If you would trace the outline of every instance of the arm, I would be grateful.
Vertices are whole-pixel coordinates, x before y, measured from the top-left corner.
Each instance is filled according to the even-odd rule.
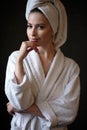
[[[23,110],[27,108],[33,104],[34,103],[34,99],[31,88],[29,80],[25,72],[23,65],[23,60],[29,52],[30,51],[34,48],[31,48],[29,44],[30,43],[26,44],[28,43],[23,43],[20,49],[21,50],[17,52],[13,52],[9,57],[6,71],[5,86],[5,93],[8,99],[12,104],[13,106],[19,110]]]
[[[17,55],[17,52],[14,52],[14,54],[13,52],[9,58],[6,71],[5,87],[5,93],[9,101],[10,102],[11,102],[14,107],[15,108],[19,110],[23,110],[27,108],[34,103],[34,97],[32,93],[30,82],[26,74],[26,72],[21,83],[19,85],[17,82],[15,78],[14,69],[15,71],[15,63]]]
[[[34,104],[29,107],[29,108],[24,111],[23,112],[23,113],[27,113],[34,114],[36,116],[38,116],[44,118],[44,117],[37,105],[34,103]]]
[[[44,117],[36,104],[31,105],[30,107],[25,110],[21,111],[19,111],[13,107],[11,103],[9,101],[7,104],[7,110],[9,114],[13,116],[15,113],[16,112],[22,114],[23,113],[27,113],[32,114],[36,116],[38,116],[44,118]]]
[[[30,42],[22,42],[22,44],[20,48],[19,53],[16,60],[15,67],[15,71],[14,71],[17,83],[20,84],[22,82],[23,78],[23,77],[25,73],[23,65],[23,61],[24,59],[31,50],[32,50],[31,46],[32,45],[28,43]]]

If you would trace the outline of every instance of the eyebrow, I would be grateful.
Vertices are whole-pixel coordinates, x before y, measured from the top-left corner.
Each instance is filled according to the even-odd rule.
[[[37,26],[42,25],[43,25],[43,26],[47,24],[41,23],[38,24],[36,24]],[[31,25],[33,24],[28,22],[27,25],[29,24]]]

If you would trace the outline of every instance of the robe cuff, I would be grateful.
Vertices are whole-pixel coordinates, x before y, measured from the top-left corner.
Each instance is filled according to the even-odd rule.
[[[43,104],[43,102],[41,103],[37,103],[37,105],[44,117],[49,121],[50,121],[50,122],[52,126],[56,126],[58,124],[58,120],[57,117],[51,107],[48,103],[48,102],[45,101]]]

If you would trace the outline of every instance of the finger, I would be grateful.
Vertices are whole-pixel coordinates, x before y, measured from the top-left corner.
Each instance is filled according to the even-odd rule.
[[[38,48],[37,47],[33,47],[33,49],[37,52],[38,52]]]
[[[35,47],[39,47],[37,46],[39,45],[34,42],[30,41],[26,41],[26,43],[28,46],[29,47],[33,48],[34,49]]]
[[[33,48],[32,47],[28,47],[27,50],[27,52],[29,52],[33,50]]]

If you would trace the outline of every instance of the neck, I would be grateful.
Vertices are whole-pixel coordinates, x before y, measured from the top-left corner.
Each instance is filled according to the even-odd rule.
[[[56,52],[56,50],[53,45],[51,45],[45,48],[40,47],[39,50],[39,54],[40,56],[45,58],[46,59],[50,59],[48,58],[54,57],[54,56]]]

